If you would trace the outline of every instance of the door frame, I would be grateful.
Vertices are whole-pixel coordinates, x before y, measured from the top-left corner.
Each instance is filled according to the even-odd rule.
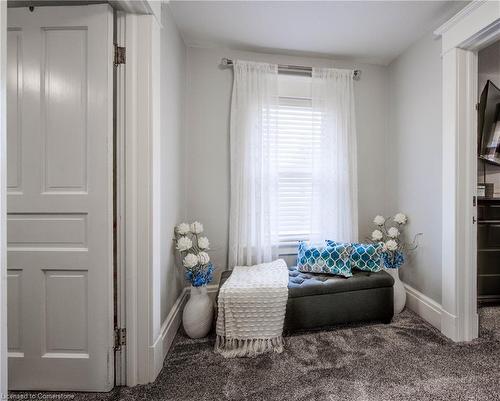
[[[124,17],[124,35],[127,58],[125,66],[124,91],[124,141],[126,168],[124,180],[125,215],[125,263],[123,267],[125,274],[125,315],[127,334],[126,357],[126,386],[149,383],[155,380],[163,363],[162,353],[158,351],[160,325],[159,258],[159,220],[157,216],[160,208],[158,188],[159,173],[160,99],[159,95],[160,81],[160,67],[159,62],[161,26],[154,15],[139,15],[127,13]]]
[[[161,1],[153,0],[118,0],[109,2],[116,9],[116,45],[126,47],[126,63],[117,68],[116,89],[117,114],[116,118],[117,196],[117,325],[126,330],[126,344],[115,354],[115,385],[133,386],[153,382],[162,368],[164,354],[158,345],[162,343],[160,330],[159,253],[159,219],[157,215],[160,208],[158,186],[159,174],[160,59]]]
[[[6,147],[6,72],[7,64],[6,60],[7,54],[7,3],[2,1],[0,3],[0,397],[7,397],[8,390],[7,369],[8,359],[7,336],[7,268],[6,247],[7,243],[6,232],[6,224],[7,208],[6,204],[7,194],[6,156],[7,158]]]
[[[473,197],[477,195],[477,114],[475,108],[478,97],[477,80],[477,52],[500,38],[500,3],[480,0],[472,2],[434,32],[442,38],[443,103],[442,170],[442,297],[441,332],[454,341],[469,341],[478,337],[477,288],[477,230],[473,219],[477,217]]]
[[[115,291],[114,297],[115,305],[115,336],[122,336],[121,329],[126,336],[126,272],[125,243],[126,239],[125,210],[126,201],[125,192],[125,174],[126,170],[125,157],[125,112],[126,91],[125,80],[125,64],[115,64],[114,79],[114,103],[115,113],[114,117],[115,173],[115,231],[115,263],[114,272],[116,276],[114,281]],[[125,345],[115,345],[115,385],[126,385],[127,381],[126,369],[127,365]],[[123,48],[125,41],[125,12],[115,10],[114,27],[115,33],[114,37],[115,45]]]

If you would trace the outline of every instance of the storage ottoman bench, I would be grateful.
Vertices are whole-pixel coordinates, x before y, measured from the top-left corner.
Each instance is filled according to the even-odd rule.
[[[353,276],[349,278],[323,274],[303,273],[298,271],[296,266],[291,266],[289,270],[288,298],[284,329],[288,331],[317,329],[334,325],[358,322],[379,321],[389,323],[393,316],[393,288],[394,280],[385,270],[376,273],[359,271],[353,271]],[[224,271],[221,276],[220,287],[231,274],[231,271]]]

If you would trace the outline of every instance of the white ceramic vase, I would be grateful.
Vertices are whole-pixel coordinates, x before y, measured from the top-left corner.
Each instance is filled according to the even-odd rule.
[[[394,292],[394,315],[401,313],[405,306],[406,302],[406,291],[402,282],[399,277],[399,269],[385,269],[394,279],[394,284],[393,288]]]
[[[208,295],[206,286],[197,287],[191,286],[190,297],[184,308],[182,320],[184,329],[187,335],[191,338],[201,338],[206,336],[209,332],[211,328],[213,316],[213,307],[211,299]]]

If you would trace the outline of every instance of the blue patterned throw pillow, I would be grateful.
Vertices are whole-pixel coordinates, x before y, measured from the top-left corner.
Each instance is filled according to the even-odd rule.
[[[371,244],[351,243],[351,252],[349,258],[352,269],[357,269],[362,271],[377,272],[381,270],[381,260],[383,245],[382,243]],[[334,241],[328,240],[326,242],[329,246],[339,245],[341,244]]]
[[[321,273],[351,277],[352,275],[349,257],[351,251],[349,244],[328,245],[321,247],[317,247],[308,245],[304,242],[300,242],[298,249],[297,266],[298,270],[302,272]]]

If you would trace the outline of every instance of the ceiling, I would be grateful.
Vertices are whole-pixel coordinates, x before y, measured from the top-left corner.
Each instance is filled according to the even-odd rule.
[[[350,59],[362,62],[387,65],[410,45],[422,36],[440,25],[468,3],[461,1],[242,1],[170,1],[169,5],[177,25],[186,44],[195,47],[225,47],[241,50]]]

